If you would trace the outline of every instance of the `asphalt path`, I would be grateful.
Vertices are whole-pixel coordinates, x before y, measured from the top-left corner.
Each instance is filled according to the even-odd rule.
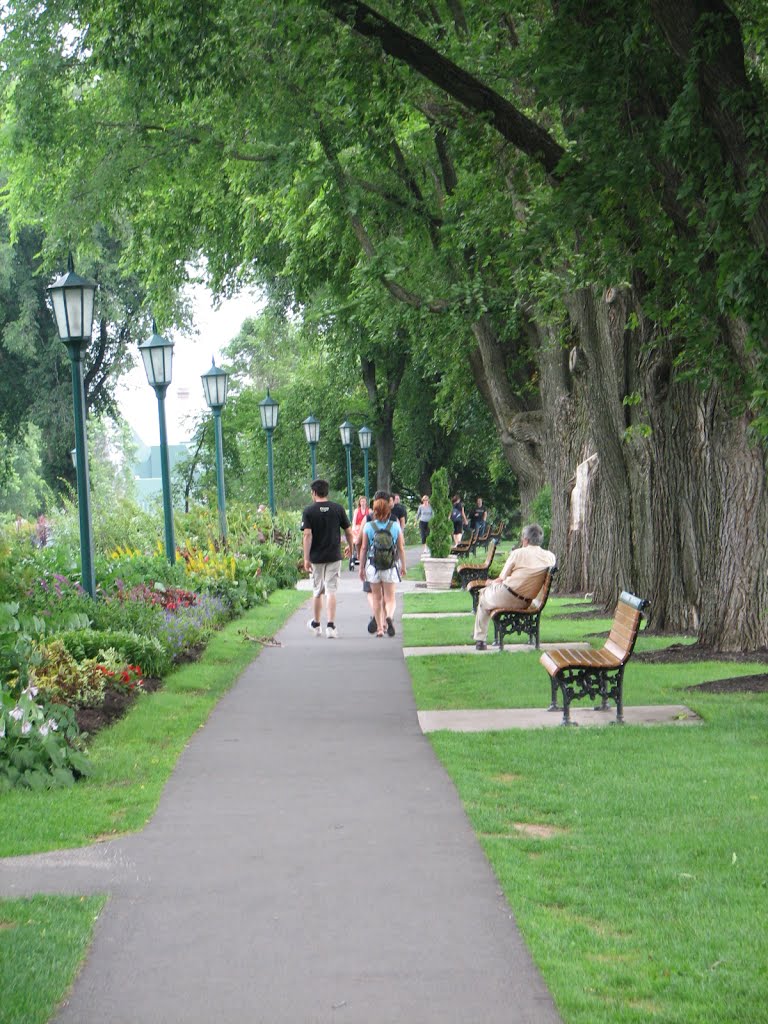
[[[420,729],[402,651],[398,609],[396,637],[379,639],[367,633],[368,612],[357,576],[345,570],[337,608],[338,640],[313,636],[307,628],[309,604],[295,614],[278,635],[280,646],[264,648],[185,749],[149,825],[140,833],[79,850],[0,861],[0,895],[11,897],[38,892],[109,892],[86,963],[56,1021],[61,1024],[477,1024],[552,1024],[560,1020],[453,787]]]

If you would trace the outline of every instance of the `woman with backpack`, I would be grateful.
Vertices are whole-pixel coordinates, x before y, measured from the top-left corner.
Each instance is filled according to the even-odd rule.
[[[384,498],[376,498],[373,504],[373,519],[363,527],[360,557],[360,579],[371,584],[372,606],[376,621],[376,637],[382,637],[385,631],[390,637],[395,635],[393,620],[395,604],[395,588],[399,579],[406,574],[404,535],[399,523],[390,519],[390,502]]]

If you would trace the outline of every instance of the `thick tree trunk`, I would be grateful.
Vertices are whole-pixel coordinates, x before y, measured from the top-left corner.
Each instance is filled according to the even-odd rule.
[[[586,534],[579,538],[579,564],[588,566],[588,579],[579,581],[595,594],[596,601],[606,607],[612,607],[620,590],[642,591],[648,584],[643,555],[647,534],[647,445],[627,431],[632,425],[632,406],[625,404],[624,398],[632,392],[636,376],[633,364],[633,340],[623,328],[632,305],[631,292],[612,289],[603,294],[593,289],[583,289],[567,298],[566,305],[580,343],[584,372],[577,389],[580,411],[589,424],[585,432],[587,442],[579,462],[597,453],[599,464],[590,489]],[[574,575],[566,580],[569,586],[579,580],[574,566]]]
[[[598,603],[610,608],[623,588],[650,599],[649,626],[663,631],[696,633],[701,642],[718,650],[754,650],[768,648],[768,488],[765,447],[750,436],[747,417],[732,417],[718,388],[703,390],[693,382],[674,380],[674,348],[660,338],[648,346],[650,327],[640,316],[641,330],[628,332],[624,328],[628,313],[641,311],[632,290],[609,290],[604,295],[585,290],[569,298],[568,307],[581,344],[584,373],[575,373],[575,408],[589,417],[589,432],[599,461],[586,509],[587,526],[577,548],[567,546],[560,588],[593,590]],[[738,325],[726,325],[722,343],[737,354],[743,332]],[[587,576],[577,588],[577,554],[587,566]]]
[[[546,483],[543,452],[546,440],[544,420],[540,411],[527,408],[510,386],[507,372],[506,355],[489,319],[485,316],[471,326],[477,347],[470,357],[470,364],[476,385],[483,396],[493,417],[504,454],[517,480],[523,514],[526,517],[533,501]]]
[[[668,630],[697,632],[700,642],[717,650],[754,650],[768,647],[768,556],[764,539],[768,536],[768,503],[766,499],[766,449],[750,437],[746,417],[731,417],[717,387],[704,392],[691,383],[671,383],[671,354],[658,350],[648,361],[648,406],[652,422],[653,474],[652,502],[655,572],[650,596],[653,603],[652,625]]]

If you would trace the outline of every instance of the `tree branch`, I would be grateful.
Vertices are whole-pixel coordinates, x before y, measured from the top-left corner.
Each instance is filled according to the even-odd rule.
[[[483,82],[442,55],[422,40],[401,28],[359,0],[321,0],[321,6],[360,35],[377,40],[387,54],[403,62],[468,108],[487,116],[495,129],[506,139],[541,165],[552,178],[558,179],[557,166],[564,153],[563,149],[550,134]]]

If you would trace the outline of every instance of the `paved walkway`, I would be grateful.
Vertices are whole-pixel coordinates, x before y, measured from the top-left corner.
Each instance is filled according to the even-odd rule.
[[[456,793],[420,730],[399,637],[379,639],[366,634],[367,610],[356,578],[346,571],[338,609],[339,640],[313,637],[306,628],[307,608],[297,613],[278,636],[283,646],[264,649],[183,752],[151,823],[140,833],[82,850],[0,861],[0,895],[13,897],[35,892],[110,892],[88,960],[56,1022],[63,1024],[496,1024],[555,1024],[560,1018],[523,944],[497,882],[470,827]]]

